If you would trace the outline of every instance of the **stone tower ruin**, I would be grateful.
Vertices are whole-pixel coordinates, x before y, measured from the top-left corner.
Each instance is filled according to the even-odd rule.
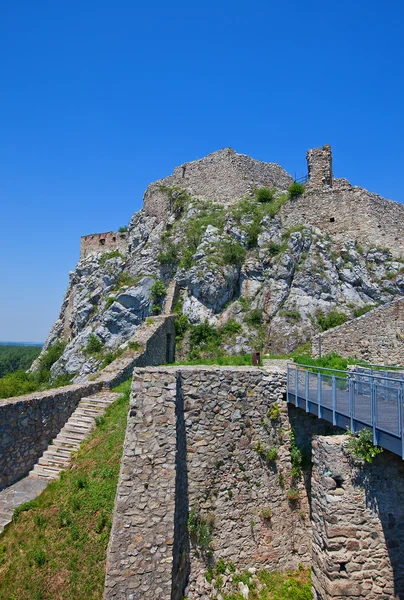
[[[321,148],[316,148],[308,150],[306,156],[308,168],[308,174],[309,178],[308,183],[311,189],[319,189],[325,186],[333,186],[332,161],[332,153],[330,145],[325,145]]]

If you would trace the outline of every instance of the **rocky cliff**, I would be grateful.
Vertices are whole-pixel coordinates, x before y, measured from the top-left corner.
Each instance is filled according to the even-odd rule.
[[[66,343],[64,353],[51,369],[54,374],[67,373],[82,380],[113,359],[145,319],[159,311],[164,293],[162,284],[174,279],[180,284],[181,296],[177,308],[193,324],[207,322],[227,333],[219,339],[224,352],[238,353],[261,347],[277,353],[290,351],[310,340],[319,331],[352,318],[379,304],[385,304],[404,292],[404,205],[384,199],[332,176],[331,150],[328,146],[308,153],[309,179],[304,188],[292,184],[294,180],[277,164],[260,162],[226,149],[176,168],[174,174],[150,185],[144,196],[144,207],[132,217],[124,236],[111,233],[83,237],[81,258],[70,280],[60,314],[48,337],[44,350],[62,338]]]

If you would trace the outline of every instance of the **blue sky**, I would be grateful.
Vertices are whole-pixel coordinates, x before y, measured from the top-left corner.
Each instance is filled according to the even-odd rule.
[[[65,1],[0,0],[0,188],[1,210],[0,261],[0,340],[42,341],[57,316],[68,281],[68,273],[78,261],[80,235],[111,230],[127,223],[134,211],[139,210],[147,183],[171,173],[174,166],[227,146],[262,160],[281,163],[291,174],[304,172],[306,149],[327,143],[332,144],[335,174],[395,200],[404,201],[402,185],[403,147],[404,45],[402,39],[404,4],[399,0],[388,0],[383,3],[367,0],[328,2],[316,0],[274,2],[229,0],[133,2],[129,0]]]

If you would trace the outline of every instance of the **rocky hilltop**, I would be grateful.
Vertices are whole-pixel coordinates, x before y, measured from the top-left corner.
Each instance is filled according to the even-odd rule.
[[[222,350],[229,353],[248,352],[259,347],[277,353],[289,352],[304,344],[320,331],[362,314],[374,306],[390,302],[396,296],[404,294],[404,205],[390,201],[341,179],[333,178],[330,146],[308,151],[308,181],[303,185],[294,183],[292,178],[280,165],[257,161],[226,148],[202,159],[179,166],[172,175],[151,184],[145,192],[143,208],[133,216],[126,230],[82,237],[80,260],[70,279],[59,317],[49,334],[44,350],[61,341],[66,344],[62,355],[52,368],[54,376],[67,372],[78,381],[85,379],[120,353],[143,321],[160,311],[168,281],[176,280],[181,291],[175,310],[184,315],[181,319],[182,334],[187,330],[182,346],[183,354],[189,351],[187,336],[193,325],[206,322],[223,333],[220,340]]]

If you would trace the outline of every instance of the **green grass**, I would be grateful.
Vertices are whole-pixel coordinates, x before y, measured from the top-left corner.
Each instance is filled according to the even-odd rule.
[[[203,357],[184,360],[173,363],[175,365],[188,365],[192,366],[203,365],[236,366],[252,366],[252,354],[234,355],[221,354],[214,357]]]
[[[17,518],[0,537],[0,600],[102,600],[104,584],[106,552],[111,524],[112,513],[118,478],[129,402],[130,380],[115,389],[123,395],[108,408],[91,436],[74,457],[72,463],[73,468],[63,473],[59,481],[52,482],[37,499],[20,507]]]
[[[244,600],[243,596],[238,589],[238,583],[241,582],[248,585],[249,589],[249,600],[311,600],[312,596],[311,587],[311,570],[301,567],[295,571],[278,572],[262,570],[258,572],[257,577],[262,587],[259,591],[256,582],[249,573],[235,574],[232,579],[234,592],[230,594],[226,594],[222,593],[223,600]]]

